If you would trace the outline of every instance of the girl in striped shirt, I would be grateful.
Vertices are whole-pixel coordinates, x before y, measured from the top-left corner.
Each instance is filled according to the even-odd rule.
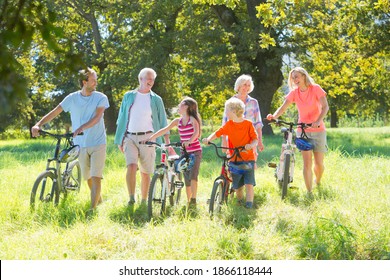
[[[198,106],[196,101],[189,97],[185,97],[180,103],[178,107],[179,118],[175,118],[169,125],[150,136],[149,140],[153,140],[156,138],[165,134],[173,128],[177,126],[181,142],[189,154],[194,154],[195,158],[194,164],[192,168],[184,173],[187,197],[188,201],[190,205],[196,206],[196,200],[198,181],[199,168],[202,157],[202,149],[199,140],[201,133],[201,120],[198,111]]]

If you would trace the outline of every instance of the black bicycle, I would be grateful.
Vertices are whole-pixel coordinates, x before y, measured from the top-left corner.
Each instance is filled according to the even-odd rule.
[[[46,170],[39,174],[33,186],[30,197],[30,205],[33,209],[37,202],[58,204],[61,196],[65,199],[69,191],[70,192],[77,192],[80,190],[81,182],[81,171],[79,163],[77,159],[79,155],[80,149],[79,145],[74,145],[73,140],[73,133],[59,134],[54,134],[41,130],[38,132],[43,135],[47,135],[56,139],[57,141],[54,152],[54,156],[47,160]],[[63,164],[65,167],[63,172],[62,170]]]

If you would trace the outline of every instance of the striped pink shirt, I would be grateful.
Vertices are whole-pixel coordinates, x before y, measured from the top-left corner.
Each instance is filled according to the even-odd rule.
[[[183,125],[182,121],[182,117],[179,121],[178,126],[178,131],[180,136],[180,140],[182,143],[186,141],[189,141],[195,131],[194,127],[191,121],[189,120],[187,124]],[[202,149],[198,138],[197,138],[186,148],[188,153],[193,153],[191,152],[201,151]]]

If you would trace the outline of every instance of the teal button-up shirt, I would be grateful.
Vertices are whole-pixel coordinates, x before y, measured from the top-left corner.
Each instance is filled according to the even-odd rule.
[[[114,143],[118,145],[123,145],[123,143],[130,118],[130,111],[138,91],[134,90],[126,93],[123,98],[121,106],[119,112],[117,122],[117,127],[115,136]],[[164,105],[161,97],[152,91],[150,92],[151,98],[152,122],[154,132],[155,132],[167,126],[167,119]],[[157,142],[161,143],[161,137],[157,138]]]

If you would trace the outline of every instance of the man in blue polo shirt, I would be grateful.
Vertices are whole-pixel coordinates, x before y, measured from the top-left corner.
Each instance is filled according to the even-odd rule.
[[[79,81],[82,89],[66,96],[62,102],[32,127],[32,137],[38,136],[41,126],[49,122],[57,116],[63,111],[70,112],[71,116],[72,128],[74,131],[74,144],[79,145],[81,149],[79,159],[81,169],[83,178],[87,180],[91,193],[91,210],[95,209],[98,204],[102,201],[101,194],[101,182],[106,156],[106,134],[104,122],[104,111],[110,106],[107,97],[103,93],[96,91],[97,81],[97,73],[92,69],[88,68],[79,72]],[[84,135],[77,135],[82,132]]]

